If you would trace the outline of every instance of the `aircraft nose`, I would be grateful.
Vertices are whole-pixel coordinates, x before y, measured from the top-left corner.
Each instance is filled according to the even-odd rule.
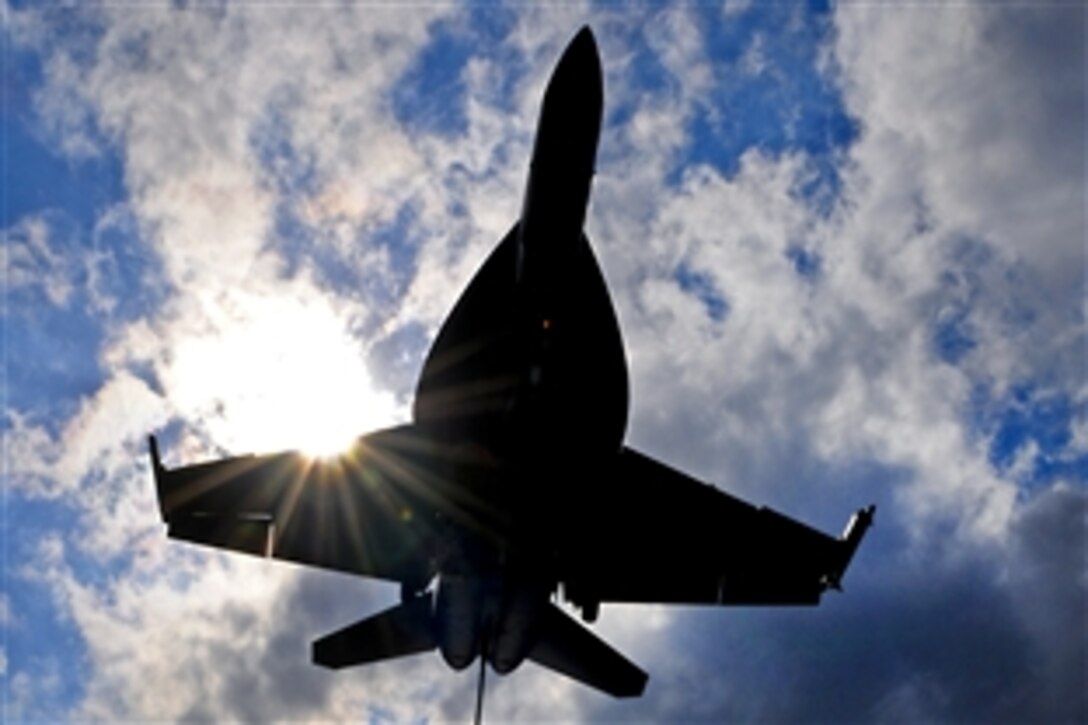
[[[602,73],[599,53],[595,37],[590,27],[586,25],[579,31],[566,48],[555,70],[550,86],[579,88],[584,98],[602,97]]]
[[[599,54],[594,34],[589,26],[585,24],[569,44],[564,56],[569,55],[575,55],[585,59],[592,58],[593,61],[599,65]]]
[[[585,26],[577,34],[565,50],[545,90],[534,156],[534,165],[553,163],[561,159],[568,168],[592,173],[603,108],[603,84],[600,60],[594,35],[589,27]]]

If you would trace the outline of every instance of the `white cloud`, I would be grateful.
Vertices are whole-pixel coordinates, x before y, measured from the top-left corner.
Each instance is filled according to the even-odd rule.
[[[61,151],[67,156],[77,159],[98,157],[101,152],[101,139],[95,128],[93,101],[86,98],[81,76],[81,71],[78,61],[71,57],[62,55],[54,57],[45,70],[48,80],[43,92],[39,92],[35,98],[38,114],[46,121],[45,132],[57,140]]]
[[[1082,416],[1074,419],[1072,423],[1071,438],[1068,448],[1067,453],[1070,457],[1088,455],[1088,419]]]
[[[885,259],[922,266],[921,271],[955,265],[955,237],[978,239],[991,254],[973,262],[982,284],[973,314],[980,343],[969,361],[1002,388],[1023,377],[1073,379],[1084,355],[1084,315],[1078,300],[1083,296],[1085,259],[1083,62],[1085,50],[1083,8],[1027,9],[956,5],[919,13],[906,9],[841,5],[837,14],[839,32],[836,53],[843,67],[849,106],[864,120],[865,134],[852,152],[856,180],[883,199],[882,206],[858,205],[881,213],[860,229]],[[933,228],[921,235],[889,234],[921,222]],[[893,273],[886,283],[909,283],[905,275]],[[914,273],[915,283],[933,284],[934,280]]]
[[[722,13],[727,19],[733,16],[740,15],[751,6],[751,0],[725,0],[722,5]]]
[[[26,672],[15,672],[6,682],[4,714],[13,721],[28,720],[39,720],[58,717],[59,715],[55,708],[42,705],[57,696],[60,684],[56,660],[50,660],[40,668],[42,671],[32,676]]]
[[[652,441],[663,450],[697,448],[682,458],[706,461],[704,469],[725,486],[767,497],[791,478],[791,463],[778,458],[774,441],[800,437],[825,461],[873,458],[916,471],[915,486],[899,493],[918,515],[911,518],[921,527],[927,518],[943,519],[952,504],[958,512],[969,502],[965,532],[992,535],[1003,530],[1015,491],[992,474],[984,451],[963,435],[961,417],[971,386],[962,373],[938,362],[909,305],[895,306],[872,285],[872,299],[862,295],[863,284],[838,285],[834,245],[853,231],[827,225],[789,191],[804,172],[803,158],[787,158],[775,163],[749,154],[734,180],[725,181],[705,167],[688,176],[679,194],[662,202],[648,239],[647,266],[635,272],[635,296],[620,303],[632,352],[636,439]],[[707,273],[729,303],[727,317],[720,329],[710,322],[701,303],[674,278],[681,261]],[[796,273],[785,251],[796,239],[811,239],[828,258],[829,279],[809,280]],[[696,415],[706,431],[699,436],[676,427],[679,418]],[[653,423],[639,416],[644,411],[656,411]]]
[[[7,449],[10,479],[16,490],[23,488],[34,495],[51,497],[78,491],[85,476],[94,471],[109,475],[130,468],[130,447],[165,421],[165,405],[161,398],[147,387],[145,382],[123,370],[112,377],[92,396],[83,400],[79,409],[66,424],[58,436],[51,435],[42,425],[30,424],[17,412],[8,411],[8,420],[12,427]]]
[[[705,48],[704,37],[698,21],[688,6],[681,5],[658,13],[653,22],[646,27],[645,38],[649,46],[654,50],[663,66],[668,70],[678,84],[681,100],[686,103],[708,92],[714,82],[714,74]]]
[[[63,219],[63,214],[49,212],[22,218],[4,232],[3,259],[5,274],[5,297],[24,290],[39,290],[51,305],[62,309],[68,305],[78,282],[77,278],[81,265],[73,256],[73,244],[63,236],[64,230],[58,226]],[[7,307],[11,301],[5,300]]]
[[[758,75],[764,72],[768,66],[764,46],[764,40],[762,35],[755,35],[745,51],[739,62],[739,67],[746,73],[752,75]]]
[[[51,587],[53,597],[82,634],[90,661],[83,700],[69,716],[96,719],[224,718],[266,719],[285,716],[353,719],[375,703],[402,702],[401,718],[417,713],[432,678],[406,676],[419,662],[389,670],[379,677],[336,678],[308,665],[307,642],[332,624],[312,611],[301,630],[298,611],[276,607],[277,598],[304,596],[292,570],[194,555],[186,546],[167,543],[160,529],[144,457],[144,435],[179,417],[204,441],[204,455],[211,447],[268,447],[285,441],[249,440],[238,432],[276,419],[302,426],[313,411],[261,408],[316,354],[325,384],[347,383],[366,392],[365,341],[351,341],[347,332],[368,312],[365,302],[328,295],[307,268],[284,280],[281,259],[267,250],[277,203],[276,168],[254,146],[255,129],[273,111],[282,115],[300,152],[314,154],[314,193],[296,200],[311,226],[333,226],[345,247],[363,229],[391,218],[425,176],[417,154],[378,101],[424,39],[424,15],[351,8],[319,13],[283,8],[216,13],[105,8],[96,63],[76,67],[63,46],[45,51],[50,81],[39,105],[65,153],[90,153],[88,113],[123,152],[129,209],[144,240],[151,242],[163,266],[166,305],[119,329],[112,326],[100,355],[108,376],[55,436],[22,412],[7,410],[6,463],[20,494],[59,497],[80,513],[80,531],[47,540],[32,576]],[[361,432],[396,413],[386,395],[360,399],[341,392],[329,403],[358,418]],[[15,716],[43,716],[44,685],[31,686],[17,664],[9,687]],[[77,550],[103,567],[123,566],[126,576],[93,583],[71,564]],[[25,40],[37,21],[31,10],[18,12]],[[286,632],[294,649],[270,659]],[[55,284],[47,288],[60,303],[72,293]],[[102,296],[101,311],[108,314],[112,305]],[[179,640],[188,654],[177,657]]]
[[[431,330],[516,212],[540,90],[581,9],[528,7],[509,39],[532,68],[515,90],[515,114],[495,106],[494,91],[509,70],[479,58],[466,67],[468,129],[464,138],[411,137],[394,123],[385,95],[426,39],[427,17],[369,6],[313,10],[289,7],[174,11],[106,7],[100,52],[91,66],[76,66],[63,47],[52,53],[39,106],[67,154],[89,154],[103,141],[89,130],[88,114],[123,154],[130,212],[161,261],[170,295],[164,307],[110,332],[100,358],[110,375],[54,437],[29,414],[6,411],[9,463],[19,492],[63,497],[81,512],[83,531],[45,542],[37,573],[85,636],[91,666],[84,699],[72,715],[90,719],[356,719],[372,705],[399,718],[462,718],[470,706],[471,678],[449,674],[438,658],[421,658],[334,677],[309,668],[305,645],[337,616],[361,616],[377,608],[374,587],[351,594],[344,579],[307,575],[266,562],[202,555],[162,537],[141,452],[143,434],[177,418],[187,423],[176,459],[265,445],[248,437],[280,393],[264,373],[290,379],[311,358],[292,358],[289,333],[320,336],[310,349],[331,351],[332,373],[367,393],[367,373],[356,364],[375,339],[413,321]],[[1035,85],[1038,55],[994,11],[974,8],[874,9],[841,5],[834,54],[863,133],[843,167],[844,202],[825,218],[795,193],[811,170],[803,154],[746,155],[732,179],[705,167],[687,168],[677,189],[665,183],[689,114],[714,82],[700,35],[686,7],[662,13],[644,31],[677,86],[640,96],[628,62],[604,58],[612,94],[634,102],[631,122],[605,137],[589,224],[627,336],[634,391],[632,441],[688,471],[804,519],[870,494],[890,501],[887,530],[913,534],[893,556],[923,561],[937,579],[923,594],[933,612],[948,613],[940,592],[980,550],[1004,561],[1038,562],[1043,517],[1016,504],[1017,467],[999,477],[963,418],[973,384],[1050,376],[1064,383],[1083,345],[1083,212],[1083,153],[1064,153],[1042,127],[1074,149],[1083,101],[1057,122],[1066,80]],[[289,207],[347,262],[390,272],[387,252],[360,247],[366,231],[388,222],[409,199],[419,204],[424,235],[411,284],[398,310],[380,309],[364,292],[329,293],[309,260],[290,273],[277,247],[276,210]],[[685,616],[661,609],[607,612],[603,623],[619,645],[668,678],[643,712],[684,713],[708,655],[692,654],[674,670],[652,656],[683,635]],[[530,666],[494,686],[488,710],[503,719],[574,719],[605,706],[578,687]],[[939,718],[943,684],[924,674],[886,684],[872,713]],[[978,346],[958,365],[936,355],[929,326],[955,304],[968,306]],[[105,560],[136,552],[126,575],[93,584],[71,564],[77,545]],[[681,264],[705,276],[728,305],[723,321],[676,278]],[[860,461],[907,473],[896,481],[816,482],[822,472],[848,470]],[[275,161],[259,144],[274,113],[298,158]],[[799,276],[785,252],[801,241],[822,260],[816,279]],[[14,662],[9,689],[22,714],[36,695]],[[1055,636],[1020,602],[1037,646],[1048,652]],[[22,270],[51,267],[28,231]],[[46,37],[30,11],[14,12],[23,40]],[[295,163],[312,165],[312,180],[284,193]],[[1073,646],[1045,660],[1048,672],[1077,658]],[[1059,588],[1045,606],[1063,614],[1072,594]],[[710,697],[697,712],[710,719],[731,705]],[[374,315],[380,323],[352,343],[344,335]],[[62,279],[44,292],[55,303],[73,294]],[[446,222],[453,200],[469,209],[464,221]],[[989,252],[973,258],[956,241],[966,237]],[[746,664],[766,675],[771,657]],[[1025,323],[1014,314],[1026,306],[1037,315]],[[943,274],[963,280],[945,290]]]

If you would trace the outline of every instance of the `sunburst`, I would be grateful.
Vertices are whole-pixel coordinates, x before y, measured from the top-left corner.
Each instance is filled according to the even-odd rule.
[[[191,336],[180,343],[172,367],[171,393],[183,409],[196,409],[215,441],[232,450],[259,452],[294,449],[312,457],[330,457],[347,450],[360,434],[395,423],[400,411],[393,393],[375,389],[365,363],[362,346],[348,334],[341,316],[325,301],[302,302],[288,298],[248,297],[233,301],[230,319],[216,323],[217,333]]]

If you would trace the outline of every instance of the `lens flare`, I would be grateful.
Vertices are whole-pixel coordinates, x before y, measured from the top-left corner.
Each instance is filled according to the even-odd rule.
[[[346,451],[358,436],[395,423],[401,412],[392,393],[374,389],[364,359],[365,348],[348,334],[343,320],[329,304],[321,300],[302,302],[288,298],[250,297],[232,301],[230,317],[214,321],[212,333],[193,334],[179,345],[167,382],[172,396],[181,409],[194,412],[217,443],[235,452],[265,452],[294,449],[312,457],[329,457]]]

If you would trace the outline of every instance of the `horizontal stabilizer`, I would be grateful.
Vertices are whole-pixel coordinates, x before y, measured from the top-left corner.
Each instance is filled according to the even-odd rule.
[[[314,642],[312,646],[312,660],[315,664],[334,669],[338,669],[430,651],[437,646],[432,611],[431,594],[428,592],[328,635]]]
[[[527,657],[540,665],[558,672],[589,686],[617,697],[638,697],[643,693],[648,677],[646,673],[601,639],[551,604],[543,613],[539,638]]]

